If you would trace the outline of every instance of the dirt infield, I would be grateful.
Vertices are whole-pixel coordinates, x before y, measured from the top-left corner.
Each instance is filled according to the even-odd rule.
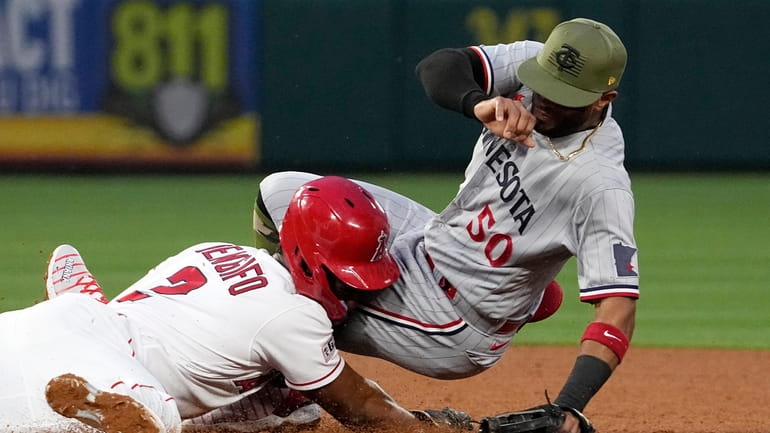
[[[770,433],[770,351],[735,351],[632,348],[623,363],[585,411],[601,433]],[[572,366],[577,349],[570,347],[538,347],[513,345],[498,365],[477,377],[454,381],[442,381],[425,378],[379,360],[345,354],[348,362],[361,373],[376,380],[406,408],[438,408],[449,406],[464,410],[475,417],[533,406],[544,401],[544,389],[554,398]],[[319,432],[326,433],[346,431],[325,414]]]

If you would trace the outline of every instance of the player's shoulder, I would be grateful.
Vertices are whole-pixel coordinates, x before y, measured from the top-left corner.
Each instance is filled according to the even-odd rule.
[[[580,189],[586,195],[605,190],[625,190],[631,193],[631,184],[629,175],[625,166],[624,143],[622,134],[614,121],[609,120],[590,140],[589,150],[575,159],[575,171],[579,173],[581,178]]]
[[[332,329],[332,324],[322,306],[314,300],[295,293],[286,295],[281,297],[281,302],[275,305],[271,319],[265,321],[264,331],[271,333],[275,330],[282,332],[318,332],[325,333]]]
[[[591,142],[594,152],[594,168],[603,172],[612,173],[621,177],[627,177],[627,173],[625,167],[625,142],[621,128],[614,118],[608,117],[592,139]]]
[[[631,182],[630,177],[622,161],[618,161],[614,159],[604,156],[600,156],[593,159],[588,165],[582,168],[590,175],[585,176],[580,187],[581,192],[580,195],[584,197],[603,192],[612,191],[624,191],[632,196]]]

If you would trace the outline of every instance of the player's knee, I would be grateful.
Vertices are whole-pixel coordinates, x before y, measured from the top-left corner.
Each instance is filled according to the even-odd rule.
[[[258,190],[255,202],[253,214],[253,228],[255,232],[255,247],[268,250],[272,254],[277,253],[279,242],[279,235],[276,227],[266,208],[262,197],[261,190]]]
[[[547,285],[544,292],[543,298],[540,305],[529,321],[529,323],[537,322],[545,319],[553,315],[561,306],[563,299],[563,291],[560,285],[554,280]]]
[[[255,243],[257,248],[263,248],[273,254],[279,250],[279,235],[278,228],[283,218],[283,214],[295,191],[302,185],[321,176],[311,173],[292,171],[283,171],[270,174],[261,180],[255,200],[253,218],[253,228],[255,232]]]

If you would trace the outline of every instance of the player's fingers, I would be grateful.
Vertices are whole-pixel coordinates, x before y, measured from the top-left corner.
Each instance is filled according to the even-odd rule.
[[[534,148],[536,144],[534,138],[530,135],[526,136],[521,136],[517,137],[514,141],[516,141],[521,144],[529,148]]]
[[[521,132],[525,137],[519,142],[526,146],[531,148],[535,147],[535,143],[534,139],[531,134],[534,130],[536,123],[536,118],[523,107],[524,111],[523,115],[520,117],[519,126]]]
[[[518,126],[521,114],[515,105],[512,100],[506,100],[506,116],[504,120],[504,125],[503,134],[504,138],[511,140],[515,140],[516,136],[521,135],[521,131],[520,131]]]
[[[507,117],[504,128],[504,138],[517,141],[524,136],[529,135],[529,132],[524,127],[526,123],[525,119],[522,119],[523,112],[517,107],[518,103],[511,101]]]
[[[532,136],[530,135],[517,135],[510,140],[515,141],[529,148],[534,148],[535,146],[535,142]]]
[[[567,414],[561,427],[559,430],[559,433],[581,433],[580,429],[580,425],[576,418],[570,414]]]
[[[528,135],[534,129],[535,123],[535,118],[521,103],[517,101],[515,105],[519,113],[517,125],[517,132]]]
[[[502,121],[505,119],[505,115],[506,111],[503,101],[503,99],[499,97],[495,99],[495,119],[498,121]]]
[[[535,146],[534,140],[531,136],[532,132],[534,129],[536,119],[519,100],[513,102],[513,110],[517,112],[517,116],[508,116],[511,120],[515,118],[516,122],[514,128],[515,141],[516,141],[530,148]]]
[[[527,130],[532,131],[534,131],[536,124],[536,118],[533,114],[529,113],[528,118]]]

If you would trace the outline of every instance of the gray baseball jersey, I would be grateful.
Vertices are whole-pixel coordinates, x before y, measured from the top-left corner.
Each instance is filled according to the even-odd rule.
[[[591,301],[610,296],[639,297],[637,249],[633,233],[634,202],[628,175],[623,166],[624,146],[622,134],[609,109],[603,122],[595,130],[578,132],[555,140],[534,132],[536,147],[530,149],[482,130],[456,196],[439,215],[401,195],[364,182],[359,182],[376,197],[388,214],[393,229],[389,248],[401,267],[401,279],[372,302],[351,313],[347,326],[335,333],[340,349],[383,358],[424,375],[446,379],[470,376],[497,363],[514,334],[525,324],[539,305],[545,286],[552,281],[570,257],[578,257],[579,300]],[[483,61],[488,79],[486,93],[519,99],[529,107],[533,93],[516,79],[515,71],[523,61],[536,55],[543,45],[529,40],[506,45],[472,47]],[[259,187],[269,213],[278,227],[292,194],[301,184],[318,176],[293,171],[269,175]]]

